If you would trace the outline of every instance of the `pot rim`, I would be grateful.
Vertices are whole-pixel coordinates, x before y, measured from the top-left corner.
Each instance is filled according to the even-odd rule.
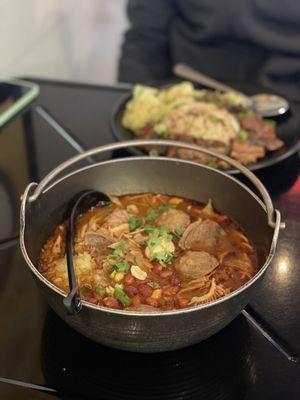
[[[281,218],[280,212],[276,209],[275,211],[276,223],[268,256],[265,262],[258,272],[247,282],[236,290],[218,299],[208,303],[181,309],[166,311],[142,312],[123,310],[117,310],[90,303],[82,299],[82,306],[95,310],[118,315],[138,317],[159,317],[190,313],[195,312],[212,307],[237,296],[251,286],[265,273],[271,262],[275,253],[280,228]],[[165,157],[135,156],[137,157],[125,157],[114,159],[106,160],[79,168],[58,179],[47,187],[42,193],[45,193],[66,179],[81,172],[101,165],[139,160],[141,161],[150,160],[155,160],[169,162],[173,162],[181,164],[189,164],[201,168],[207,169],[215,173],[223,175],[225,178],[230,179],[247,191],[259,204],[263,209],[266,215],[267,220],[267,213],[266,206],[253,191],[244,184],[236,179],[235,177],[217,169],[188,160],[183,160],[175,158]],[[20,229],[20,246],[24,259],[34,275],[43,283],[63,298],[67,296],[67,294],[50,282],[40,273],[31,260],[27,252],[25,244],[26,212],[26,201],[32,187],[37,185],[37,183],[29,183],[24,192],[22,199],[20,218],[21,218]]]

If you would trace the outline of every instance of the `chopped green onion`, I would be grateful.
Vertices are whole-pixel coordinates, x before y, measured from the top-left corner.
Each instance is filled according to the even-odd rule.
[[[159,156],[159,152],[155,149],[153,149],[149,151],[149,156],[158,157]]]
[[[158,216],[158,213],[156,211],[152,209],[148,214],[145,219],[146,222],[150,221],[154,221]]]
[[[119,256],[121,253],[128,245],[126,242],[121,242],[121,244],[120,242],[116,248],[113,253]]]
[[[174,256],[174,252],[175,248],[172,240],[172,236],[169,232],[169,230],[166,226],[162,226],[162,227],[154,229],[149,235],[147,242],[147,246],[149,250],[150,258],[151,260],[155,259],[159,261],[163,265],[170,262]]]
[[[102,296],[106,293],[105,288],[101,286],[97,286],[95,290],[96,293]]]
[[[159,229],[159,233],[162,234],[168,234],[169,232],[169,228],[165,225],[161,226]]]
[[[211,122],[216,123],[220,122],[221,119],[219,119],[221,118],[215,115],[210,115],[209,117],[211,121]]]
[[[120,285],[116,285],[115,288],[114,293],[114,297],[118,300],[125,306],[130,306],[132,303],[131,299],[127,296],[123,290],[122,286]]]
[[[243,141],[246,141],[248,138],[248,133],[246,131],[242,130],[237,133],[237,138]]]
[[[130,216],[128,220],[129,224],[130,231],[133,231],[138,228],[141,227],[141,226],[143,222],[135,217],[136,216]]]
[[[115,279],[114,278],[117,272],[118,271],[114,270],[109,274],[111,275],[109,275],[111,279]]]
[[[165,212],[170,211],[168,210],[173,209],[177,207],[176,205],[170,204],[164,204],[160,206],[159,209],[160,211]]]
[[[207,167],[208,166],[212,168],[218,169],[218,167],[217,163],[213,162],[214,161],[210,161],[207,163]]]
[[[114,269],[115,268],[117,272],[127,272],[129,270],[130,266],[128,262],[126,261],[122,261],[117,263],[114,265]]]
[[[154,225],[148,224],[144,224],[143,227],[144,230],[148,233],[152,232],[153,230],[157,229]]]
[[[159,135],[164,135],[168,133],[166,129],[166,127],[163,123],[159,123],[154,126],[154,128],[155,132]]]

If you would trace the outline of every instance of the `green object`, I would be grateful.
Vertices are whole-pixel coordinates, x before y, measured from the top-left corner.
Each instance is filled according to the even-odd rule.
[[[117,272],[127,272],[129,270],[130,266],[128,262],[126,261],[123,261],[116,263],[114,267],[115,268]]]
[[[27,107],[29,106],[29,104],[37,98],[39,94],[39,86],[36,84],[30,82],[14,79],[1,80],[0,83],[10,85],[8,84],[15,85],[27,89],[26,93],[25,93],[10,106],[6,109],[0,114],[0,128],[1,128],[10,121]]]
[[[207,167],[208,166],[212,168],[218,169],[218,166],[215,162],[211,161],[207,163]]]
[[[159,156],[159,152],[157,150],[153,149],[149,151],[149,155],[154,157],[158,157]]]
[[[159,123],[154,126],[154,128],[155,132],[159,135],[163,135],[167,133],[166,127],[163,123]]]
[[[185,228],[183,227],[179,227],[175,229],[175,233],[179,236],[182,236],[185,230]]]
[[[135,217],[134,216],[130,216],[128,219],[130,231],[133,231],[138,228],[142,226],[143,222]]]
[[[95,290],[97,294],[101,295],[102,296],[106,293],[105,288],[101,287],[102,286],[97,286],[96,290]]]
[[[116,285],[115,288],[114,293],[114,297],[121,302],[124,306],[128,306],[132,304],[132,303],[131,299],[127,296],[120,285]]]
[[[160,211],[165,212],[170,211],[168,210],[173,209],[177,207],[176,205],[166,204],[162,205],[159,208]]]
[[[145,221],[147,222],[152,221],[153,221],[158,217],[158,213],[154,210],[152,209],[148,214],[146,217]]]
[[[246,131],[242,130],[243,131],[239,131],[237,134],[237,138],[243,141],[246,141],[248,138],[248,133]]]
[[[160,263],[165,264],[169,263],[173,257],[175,248],[172,240],[172,236],[169,232],[169,230],[165,225],[160,228],[153,229],[153,231],[149,233],[149,237],[147,241],[147,246],[149,250],[150,254],[150,260],[157,259]]]
[[[213,115],[209,115],[211,116],[209,117],[211,121],[211,122],[216,123],[220,122],[221,119],[217,116]]]

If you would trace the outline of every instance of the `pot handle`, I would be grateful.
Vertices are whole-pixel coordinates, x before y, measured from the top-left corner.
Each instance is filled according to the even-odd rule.
[[[52,170],[49,174],[44,177],[35,189],[33,193],[28,200],[31,202],[35,201],[47,187],[55,177],[62,173],[65,169],[82,160],[88,157],[107,152],[130,147],[142,147],[146,145],[164,146],[171,147],[184,148],[189,150],[198,151],[224,161],[241,172],[245,176],[247,177],[260,193],[263,199],[267,211],[268,223],[270,227],[275,228],[276,224],[278,220],[274,208],[272,201],[268,192],[259,179],[247,168],[240,163],[225,155],[217,153],[206,148],[193,144],[170,140],[131,140],[105,145],[88,150],[65,161]],[[280,226],[281,230],[285,228],[285,223],[281,222]],[[157,158],[155,157],[149,157],[150,158]],[[205,166],[207,168],[211,167]]]

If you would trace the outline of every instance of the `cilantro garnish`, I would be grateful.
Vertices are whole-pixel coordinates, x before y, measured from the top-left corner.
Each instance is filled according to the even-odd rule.
[[[152,209],[148,214],[145,219],[146,222],[153,221],[158,217],[158,213],[154,210]]]
[[[131,231],[133,231],[138,228],[142,226],[143,223],[144,222],[138,219],[134,216],[130,216],[128,219],[130,230]]]
[[[173,259],[175,247],[172,241],[172,236],[169,232],[169,229],[165,226],[161,226],[163,227],[153,229],[149,234],[147,242],[147,246],[149,250],[149,255],[151,260],[156,259],[162,264],[167,264]]]
[[[170,211],[168,210],[173,209],[177,207],[176,205],[168,204],[164,204],[160,206],[159,209],[160,211],[165,212]]]

